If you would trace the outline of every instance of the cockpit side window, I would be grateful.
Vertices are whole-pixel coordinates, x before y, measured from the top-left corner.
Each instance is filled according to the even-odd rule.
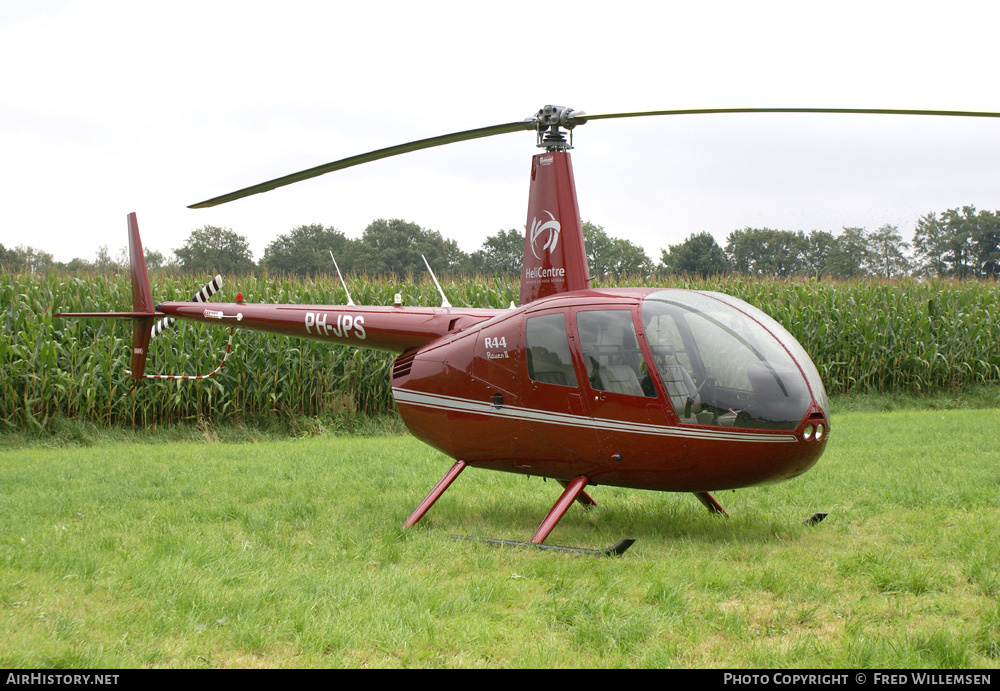
[[[697,292],[668,289],[646,296],[642,308],[643,326],[660,376],[677,415],[685,423],[768,429],[793,429],[805,415],[812,399],[804,377],[793,359],[777,337],[732,304]]]
[[[554,313],[527,318],[526,333],[526,345],[528,374],[533,381],[564,386],[577,387],[577,380],[569,348],[565,315],[561,313]]]
[[[581,348],[590,386],[595,390],[635,396],[656,397],[657,392],[637,340],[631,311],[620,310],[585,310],[577,313],[576,318]]]
[[[685,421],[695,422],[693,406],[697,403],[698,391],[694,381],[703,378],[703,371],[696,370],[694,362],[700,363],[700,353],[690,346],[691,338],[689,334],[686,342],[680,327],[688,327],[683,321],[677,319],[676,314],[666,311],[654,313],[644,310],[644,329],[654,361],[675,412]]]

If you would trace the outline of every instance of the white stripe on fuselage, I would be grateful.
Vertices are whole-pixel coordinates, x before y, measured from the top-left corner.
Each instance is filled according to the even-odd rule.
[[[488,401],[477,401],[469,399],[417,392],[393,387],[392,392],[397,403],[443,410],[574,427],[584,427],[597,430],[718,441],[770,443],[792,443],[799,440],[791,434],[757,433],[658,425],[551,412],[542,410],[504,405],[498,408]]]

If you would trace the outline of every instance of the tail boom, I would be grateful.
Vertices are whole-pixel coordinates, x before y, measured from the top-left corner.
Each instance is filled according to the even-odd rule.
[[[187,319],[206,323],[325,341],[358,347],[400,353],[410,348],[421,346],[448,334],[507,312],[494,309],[375,306],[263,304],[249,303],[221,303],[203,304],[188,302],[166,302],[157,305],[158,311],[176,319]]]

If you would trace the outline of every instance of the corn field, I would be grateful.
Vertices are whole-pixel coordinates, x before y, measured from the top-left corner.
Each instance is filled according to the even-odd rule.
[[[0,274],[0,430],[46,430],[61,416],[103,425],[146,427],[191,422],[321,419],[346,413],[380,414],[393,409],[389,383],[392,354],[237,330],[228,363],[217,375],[202,381],[146,380],[127,396],[132,383],[125,373],[131,344],[131,323],[125,320],[53,319],[54,311],[118,311],[131,309],[131,291],[128,277],[32,275]],[[748,301],[784,324],[812,356],[830,392],[932,392],[1000,382],[1000,286],[995,283],[925,281],[824,282],[727,277],[700,281],[666,279],[661,286],[718,290]],[[216,367],[225,349],[229,329],[181,322],[151,342],[147,373],[203,375]],[[295,279],[249,276],[230,278],[217,300],[233,301],[238,289],[248,302],[342,304],[347,300],[337,278]],[[402,292],[406,304],[438,305],[441,301],[432,283],[426,279],[372,280],[358,276],[347,285],[357,304],[390,304],[394,293]],[[502,308],[519,298],[517,281],[482,278],[445,281],[443,287],[453,305]],[[208,277],[152,276],[155,301],[188,300]],[[640,286],[640,279],[620,283]]]

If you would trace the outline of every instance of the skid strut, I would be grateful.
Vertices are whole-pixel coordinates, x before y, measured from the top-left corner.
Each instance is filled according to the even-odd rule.
[[[709,492],[698,492],[694,494],[699,500],[710,512],[723,515],[728,518],[729,514],[725,510]]]
[[[528,541],[532,544],[539,544],[543,542],[551,531],[564,515],[572,503],[577,500],[589,480],[586,476],[580,475],[565,485],[565,490]]]
[[[586,508],[589,508],[597,506],[597,502],[590,497],[587,492],[581,490],[576,497],[576,501]],[[569,482],[559,480],[559,484],[565,488],[569,487]]]
[[[404,528],[409,528],[416,524],[430,508],[439,498],[466,466],[466,462],[462,460],[458,460],[435,486],[410,516],[404,524]]]

